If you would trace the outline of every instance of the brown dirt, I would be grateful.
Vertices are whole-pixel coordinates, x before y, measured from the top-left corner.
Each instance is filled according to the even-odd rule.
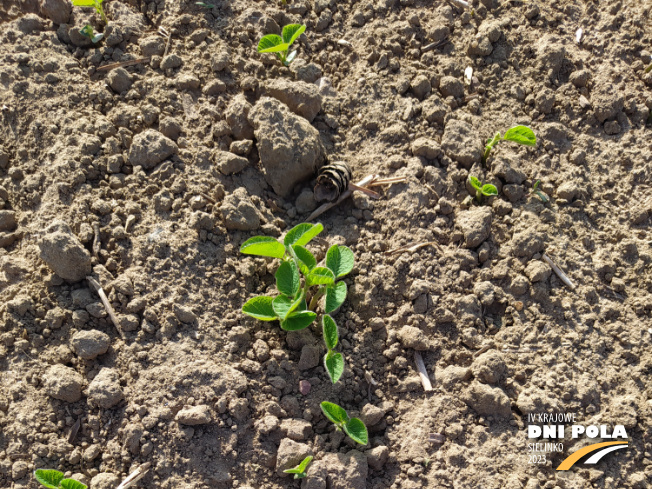
[[[652,234],[652,139],[650,135],[652,73],[643,73],[652,60],[650,3],[619,0],[572,2],[474,0],[472,13],[448,2],[296,0],[281,8],[270,2],[205,0],[217,6],[209,10],[189,2],[135,1],[107,3],[111,29],[97,48],[85,46],[75,31],[90,20],[101,30],[91,11],[75,8],[68,24],[56,25],[37,13],[36,3],[5,2],[0,10],[0,204],[5,211],[0,223],[0,487],[37,487],[30,471],[53,467],[99,487],[112,487],[141,463],[153,464],[140,486],[167,488],[548,488],[645,488],[652,482],[652,459],[649,448],[652,417]],[[274,263],[240,255],[239,246],[253,234],[279,235],[309,215],[314,179],[293,184],[282,199],[270,185],[288,185],[285,174],[263,175],[264,134],[254,134],[245,114],[266,92],[291,104],[282,84],[267,92],[268,81],[296,77],[311,83],[329,77],[333,92],[304,87],[309,101],[292,109],[301,115],[322,108],[310,123],[298,116],[292,129],[311,138],[311,123],[329,161],[348,161],[357,180],[371,173],[408,179],[385,190],[377,202],[359,194],[319,218],[326,228],[313,250],[323,256],[328,244],[347,243],[357,256],[348,299],[337,315],[347,369],[340,383],[332,387],[323,368],[308,361],[321,341],[318,329],[298,334],[242,316],[240,308],[249,297],[272,290]],[[579,464],[569,472],[555,472],[558,463],[588,440],[565,440],[563,453],[549,454],[544,464],[529,464],[527,413],[574,412],[580,424],[625,424],[631,445],[592,466]],[[100,249],[91,264],[119,316],[126,338],[121,339],[86,280],[67,282],[39,257],[48,225],[62,219],[73,232],[59,235],[82,256],[93,251],[94,227],[99,226]],[[358,450],[327,422],[318,408],[322,399],[337,402],[351,412],[381,417],[370,429],[370,446]],[[307,24],[292,72],[254,49],[261,36],[293,21]],[[540,140],[535,149],[500,143],[486,169],[479,162],[483,140],[518,123],[531,125]],[[501,194],[485,207],[463,208],[469,173],[497,186]],[[317,458],[303,484],[278,473],[276,465],[302,450]],[[435,390],[424,394],[415,369],[412,347],[420,347]],[[540,258],[545,251],[578,286],[570,291]],[[152,60],[106,73],[99,66],[144,56]],[[393,256],[384,252],[427,240],[437,244]],[[538,179],[552,201],[546,205],[529,192]],[[160,25],[172,33],[168,58],[161,59],[166,41],[155,33]],[[169,139],[143,140],[148,129],[160,131]],[[138,145],[152,160],[136,167]],[[465,67],[473,67],[474,85],[464,85]],[[428,443],[429,433],[444,434],[444,444]],[[310,394],[299,393],[299,380],[311,382]],[[70,429],[80,419],[78,434],[69,442]]]

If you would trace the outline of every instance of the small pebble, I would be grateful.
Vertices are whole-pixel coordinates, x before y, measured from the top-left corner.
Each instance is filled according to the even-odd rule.
[[[299,389],[301,394],[305,396],[306,395],[308,395],[311,389],[311,385],[309,381],[305,380],[301,380],[299,383]]]

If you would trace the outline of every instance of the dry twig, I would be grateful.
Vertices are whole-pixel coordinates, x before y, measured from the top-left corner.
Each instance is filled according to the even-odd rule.
[[[133,472],[124,480],[122,482],[116,489],[126,489],[135,484],[142,478],[146,475],[152,465],[149,461],[141,466]]]
[[[164,59],[167,56],[171,41],[171,32],[168,32],[164,27],[160,26],[158,30],[158,33],[163,36],[167,38],[166,44],[163,56]]]
[[[105,293],[98,282],[91,276],[87,276],[86,278],[91,286],[95,289],[101,300],[111,320],[118,331],[122,339],[126,341],[126,337],[121,327],[117,317],[114,310],[109,301]]]
[[[550,266],[552,269],[558,276],[562,281],[565,284],[571,289],[574,290],[575,286],[572,282],[562,270],[545,254],[543,254],[542,257]]]
[[[441,253],[441,248],[438,242],[434,241],[428,241],[430,242],[425,242],[414,244],[407,245],[393,250],[387,251],[384,253],[389,255],[398,253],[407,252],[414,252],[423,247],[429,246],[431,245],[437,248]]]
[[[146,63],[150,61],[150,57],[141,57],[143,58],[138,58],[131,60],[111,64],[98,67],[95,71],[109,71],[115,68],[134,65],[142,63]]]
[[[92,247],[93,253],[95,257],[98,257],[100,250],[101,246],[100,239],[100,227],[99,222],[94,222],[93,225],[94,234],[94,238]]]
[[[419,351],[415,351],[414,354],[415,363],[424,389],[427,392],[432,391],[432,385],[430,380],[422,357]]]

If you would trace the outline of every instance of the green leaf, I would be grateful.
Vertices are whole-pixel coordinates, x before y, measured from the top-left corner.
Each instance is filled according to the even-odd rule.
[[[63,479],[60,484],[61,489],[87,489],[86,485],[76,480],[72,479]]]
[[[367,428],[361,420],[357,418],[353,418],[346,422],[343,428],[346,434],[352,439],[356,442],[362,445],[366,445],[368,442],[368,435]]]
[[[308,466],[311,462],[313,460],[313,456],[306,456],[300,464],[295,467],[290,469],[284,470],[284,473],[295,474],[295,479],[302,478],[306,476],[305,472]]]
[[[311,311],[302,311],[290,315],[286,319],[281,322],[281,329],[288,331],[294,331],[303,329],[310,325],[316,318],[317,314]]]
[[[306,25],[296,24],[290,24],[283,27],[282,32],[282,41],[290,45],[306,30]]]
[[[281,37],[275,34],[270,34],[261,38],[258,45],[257,51],[261,53],[267,52],[284,51],[288,49],[287,45],[283,41]],[[275,49],[279,47],[282,49]]]
[[[494,185],[490,184],[484,184],[486,185],[482,186],[481,193],[486,196],[493,196],[498,195],[498,193],[497,189]]]
[[[264,296],[256,296],[247,301],[242,308],[242,312],[250,316],[263,321],[272,321],[278,319],[273,307],[273,301],[272,297]]]
[[[328,350],[331,350],[335,349],[338,343],[338,329],[337,325],[333,319],[327,314],[325,314],[322,319],[323,329],[323,333],[324,341]]]
[[[96,4],[94,0],[72,0],[72,2],[73,6],[88,7],[95,7]]]
[[[282,262],[277,270],[275,275],[277,287],[281,293],[291,297],[295,297],[301,287],[299,270],[296,264],[293,260]]]
[[[282,294],[273,299],[272,304],[274,311],[281,320],[286,319],[288,315],[295,311],[304,299],[304,295],[302,294],[294,301],[289,297],[283,294]]]
[[[317,262],[313,254],[303,246],[295,245],[294,244],[293,249],[299,260],[300,261],[299,266],[303,274],[307,276],[312,269],[316,266]]]
[[[473,176],[470,175],[468,179],[472,187],[477,190],[481,190],[482,186],[482,185],[481,181],[477,178]]]
[[[49,489],[58,489],[60,482],[64,479],[64,474],[56,470],[48,469],[37,469],[34,474],[37,481],[44,486]]]
[[[333,384],[337,383],[343,373],[344,369],[344,362],[343,357],[341,353],[336,353],[331,350],[325,355],[324,360],[324,364],[326,369]]]
[[[532,146],[536,146],[537,141],[533,130],[526,126],[522,125],[518,125],[509,129],[502,138],[505,140],[516,142],[523,145]]]
[[[320,406],[324,414],[329,420],[338,425],[345,423],[349,421],[348,415],[344,409],[338,405],[327,401],[322,401]]]
[[[249,239],[243,243],[240,249],[241,253],[245,254],[263,256],[277,258],[282,258],[284,255],[286,250],[282,243],[271,237],[261,236],[257,236]]]
[[[326,266],[332,271],[336,278],[340,278],[350,273],[354,265],[354,254],[348,247],[340,245],[333,245],[328,250],[326,258]]]
[[[304,246],[308,243],[323,230],[323,225],[319,224],[302,223],[290,229],[284,238],[284,242],[285,246],[293,246],[295,245]]]
[[[319,285],[331,285],[334,283],[335,279],[333,272],[329,268],[323,267],[315,267],[306,278],[308,286]]]
[[[330,313],[337,310],[341,306],[345,300],[347,295],[347,286],[345,282],[341,281],[332,286],[331,286],[326,289],[326,293],[324,311],[326,313]]]

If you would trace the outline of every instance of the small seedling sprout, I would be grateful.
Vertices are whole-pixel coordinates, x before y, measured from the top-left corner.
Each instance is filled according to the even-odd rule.
[[[79,32],[84,36],[89,38],[94,44],[98,42],[104,37],[104,33],[99,33],[95,34],[92,26],[90,25],[86,25],[86,26],[82,28]]]
[[[338,343],[338,329],[336,324],[330,315],[326,314],[322,317],[323,331],[323,336],[325,344],[327,348],[327,352],[324,358],[324,365],[333,384],[337,383],[344,370],[344,362],[342,354],[334,351]]]
[[[295,467],[290,469],[284,470],[284,473],[294,474],[294,479],[301,479],[306,477],[306,469],[313,459],[313,456],[308,456],[302,460],[302,462]]]
[[[47,469],[37,469],[34,474],[35,478],[40,484],[49,489],[87,489],[87,486],[74,479],[64,478],[64,474],[60,471]]]
[[[538,189],[539,186],[541,181],[537,180],[533,185],[532,194],[536,194],[544,204],[548,202],[550,200],[549,199],[545,193]]]
[[[283,27],[281,36],[274,34],[265,35],[259,42],[257,50],[260,53],[276,53],[279,59],[284,66],[288,66],[296,57],[297,51],[295,50],[288,54],[290,47],[293,43],[306,29],[306,25],[296,24],[290,24]]]
[[[522,145],[531,146],[536,146],[536,137],[533,131],[529,127],[522,125],[511,127],[501,138],[500,132],[497,132],[494,137],[487,141],[482,159],[483,164],[486,162],[494,146],[501,140],[512,141]]]
[[[212,9],[216,7],[214,4],[204,3],[206,2],[197,1],[199,2],[195,2],[197,6],[203,7],[208,9]]]
[[[479,179],[475,177],[470,175],[468,179],[469,183],[476,191],[475,195],[475,199],[478,204],[481,204],[483,201],[483,197],[489,197],[498,195],[497,189],[494,185],[490,184],[483,184]]]
[[[73,6],[86,7],[90,7],[95,8],[96,11],[101,17],[102,20],[106,25],[108,22],[102,6],[103,0],[72,0]]]
[[[365,446],[368,442],[368,433],[365,425],[359,418],[350,418],[345,410],[338,405],[324,400],[320,405],[323,412],[326,417],[335,424],[338,430],[342,430],[353,440],[357,443]]]

